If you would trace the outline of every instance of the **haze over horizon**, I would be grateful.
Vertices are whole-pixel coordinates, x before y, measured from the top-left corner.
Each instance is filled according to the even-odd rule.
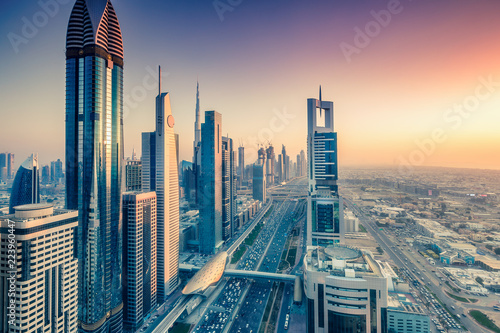
[[[140,133],[154,130],[154,99],[157,93],[157,68],[160,64],[164,70],[162,90],[170,92],[176,132],[180,135],[180,160],[191,160],[195,110],[196,83],[199,79],[201,110],[216,110],[222,114],[222,132],[247,148],[246,163],[254,163],[256,142],[266,144],[269,140],[279,152],[283,143],[292,158],[306,147],[306,98],[318,98],[318,86],[322,86],[322,99],[333,101],[335,106],[335,126],[339,140],[339,165],[435,166],[500,170],[500,70],[499,19],[500,2],[494,0],[470,1],[364,1],[356,4],[325,1],[242,1],[237,5],[215,8],[212,2],[188,0],[183,2],[131,1],[117,0],[112,2],[120,19],[125,49],[124,90],[126,110],[124,115],[125,155],[130,157],[133,147],[140,156]],[[42,165],[64,156],[65,37],[67,21],[74,1],[46,1],[40,3],[57,3],[56,7],[43,7],[37,2],[30,3],[10,2],[0,4],[1,64],[0,97],[3,103],[0,115],[0,152],[15,152],[17,166],[32,152],[38,152]],[[36,28],[27,35],[26,22]]]

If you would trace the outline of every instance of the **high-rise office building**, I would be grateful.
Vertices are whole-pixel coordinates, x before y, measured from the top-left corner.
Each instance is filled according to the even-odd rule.
[[[8,179],[12,179],[14,176],[14,160],[15,162],[14,154],[12,153],[7,153],[7,166],[6,164],[7,170],[7,177]]]
[[[7,182],[7,154],[5,153],[0,153],[0,180],[5,182],[6,180]]]
[[[135,331],[144,322],[144,318],[157,307],[157,267],[157,221],[156,192],[125,192],[123,196],[123,276],[122,280],[123,290],[124,313],[123,317],[125,330]]]
[[[301,162],[301,172],[300,176],[307,176],[307,164],[304,150],[301,150],[300,154]]]
[[[282,158],[283,158],[282,154],[279,154],[278,157],[277,167],[277,171],[278,183],[282,183],[284,181],[283,176],[283,162]]]
[[[155,124],[156,130],[151,133],[142,133],[142,190],[146,192],[156,191],[157,199],[157,276],[158,285],[157,292],[158,303],[161,304],[178,286],[179,229],[179,199],[178,162],[176,142],[174,130],[174,120],[170,104],[170,94],[161,92],[161,81],[156,99]],[[159,76],[161,79],[161,68]]]
[[[302,172],[301,169],[302,161],[301,163],[301,158],[300,154],[297,154],[296,159],[296,165],[295,163],[296,170],[295,175],[296,177],[300,177]]]
[[[141,191],[142,185],[142,164],[140,160],[127,160],[126,163],[125,174],[126,172],[126,191]]]
[[[123,306],[121,284],[122,271],[121,206],[123,151],[123,47],[120,27],[114,8],[109,0],[76,0],[69,19],[66,40],[66,205],[68,209],[79,210],[79,225],[77,231],[77,254],[79,261],[79,321],[81,332],[121,332],[123,324],[122,315]]]
[[[239,183],[238,181],[239,187],[243,186],[243,184],[245,180],[245,167],[244,152],[244,148],[245,147],[241,146],[238,149],[238,169]]]
[[[57,161],[52,161],[51,164],[51,171],[50,169],[51,175],[51,181],[55,183],[59,183],[59,180],[63,178],[64,177],[62,169],[62,162],[59,158]]]
[[[78,225],[78,211],[56,210],[50,205],[42,204],[15,206],[15,214],[0,217],[0,246],[2,255],[0,257],[0,327],[0,332],[65,332],[74,333],[78,332],[78,262],[74,255],[75,232]],[[11,281],[11,257],[7,255],[9,247],[9,231],[12,227],[16,236],[17,276]],[[15,299],[14,318],[9,318],[9,312],[8,306],[11,300],[8,291],[11,287],[11,283],[15,283],[16,294]],[[10,319],[14,319],[12,325],[9,324]]]
[[[39,180],[39,171],[38,158],[37,154],[33,154],[25,160],[19,168],[15,177],[10,198],[9,210],[9,214],[14,214],[14,207],[21,205],[40,203]]]
[[[308,131],[307,141],[308,153],[308,188],[307,231],[307,244],[325,246],[344,241],[345,229],[343,218],[343,202],[338,192],[337,180],[338,176],[337,153],[337,134],[334,130],[334,115],[333,102],[321,100],[321,87],[320,89],[320,99],[307,99]]]
[[[205,111],[205,121],[201,126],[201,166],[199,195],[201,193],[200,222],[199,226],[200,242],[200,252],[205,253],[217,253],[223,244],[222,215],[222,115],[215,111]]]
[[[42,167],[42,171],[41,182],[43,184],[49,184],[51,181],[50,171],[50,167],[47,165],[46,165]]]
[[[304,288],[307,299],[307,333],[335,333],[339,332],[350,333],[364,333],[387,332],[387,318],[388,286],[392,281],[392,276],[385,274],[379,263],[370,252],[346,246],[332,245],[325,248],[313,246],[309,247],[304,258]]]
[[[234,217],[236,214],[236,192],[234,175],[235,177],[235,166],[233,146],[233,139],[226,137],[222,137],[222,211],[222,220],[223,240],[225,241],[231,238],[234,232]]]
[[[142,132],[142,143],[141,172],[141,187],[143,191],[156,191],[156,136],[155,132]]]
[[[253,165],[253,199],[258,200],[262,202],[266,202],[266,183],[265,166],[257,163]]]
[[[271,144],[266,150],[266,158],[267,156],[266,163],[266,184],[268,187],[274,185],[275,162],[275,157],[274,148]]]

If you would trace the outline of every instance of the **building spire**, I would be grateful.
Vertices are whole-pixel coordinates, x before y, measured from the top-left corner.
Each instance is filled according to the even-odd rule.
[[[319,87],[319,99],[321,103],[322,99],[321,85]]]
[[[201,132],[200,115],[200,111],[199,92],[199,83],[197,78],[197,87],[196,100],[195,119],[195,138],[194,143],[195,147],[201,140]]]
[[[161,95],[161,67],[159,64],[158,68],[159,66],[159,75],[158,79],[159,85],[159,91],[158,95]]]

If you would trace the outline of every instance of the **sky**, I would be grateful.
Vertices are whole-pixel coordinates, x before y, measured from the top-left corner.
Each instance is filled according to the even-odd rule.
[[[154,99],[157,93],[156,80],[158,64],[162,67],[162,90],[170,92],[176,132],[180,135],[180,159],[191,160],[195,112],[196,82],[199,81],[201,111],[216,110],[222,114],[222,132],[233,138],[236,146],[245,145],[247,164],[255,161],[258,145],[272,143],[279,152],[283,143],[293,159],[302,150],[306,150],[306,98],[316,98],[321,84],[323,100],[333,101],[335,109],[335,128],[338,133],[339,166],[383,165],[406,169],[421,165],[471,168],[500,169],[500,8],[499,0],[396,0],[318,1],[279,0],[153,1],[113,0],[113,4],[121,26],[125,51],[124,80],[125,109],[124,116],[125,156],[130,156],[134,147],[140,156],[140,133],[154,130]],[[0,152],[14,152],[17,166],[32,152],[37,152],[43,165],[64,155],[65,73],[65,35],[73,0],[7,1],[0,2]]]

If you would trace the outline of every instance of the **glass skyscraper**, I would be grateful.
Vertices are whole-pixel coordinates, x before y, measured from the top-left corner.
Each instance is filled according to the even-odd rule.
[[[308,133],[307,141],[308,155],[308,191],[309,189],[307,215],[307,245],[314,245],[325,246],[344,242],[345,228],[343,218],[343,206],[342,199],[339,195],[337,182],[338,176],[337,151],[337,134],[334,130],[334,115],[333,102],[322,100],[320,87],[320,99],[307,99]]]
[[[19,168],[16,174],[13,185],[10,199],[9,210],[9,214],[14,214],[14,207],[22,205],[40,203],[39,182],[39,173],[38,156],[34,154],[27,158]]]
[[[121,279],[122,267],[121,256],[122,250],[121,227],[121,175],[123,156],[123,48],[120,28],[115,11],[109,0],[77,0],[73,8],[68,25],[66,44],[66,204],[68,209],[78,210],[79,221],[76,238],[76,251],[79,262],[79,314],[80,332],[122,332],[122,298]]]
[[[200,243],[200,252],[208,254],[217,253],[223,244],[222,200],[223,196],[222,189],[222,115],[215,111],[205,111],[205,121],[201,126],[201,186],[199,190],[201,195],[201,205],[200,214],[201,220],[199,225]]]

